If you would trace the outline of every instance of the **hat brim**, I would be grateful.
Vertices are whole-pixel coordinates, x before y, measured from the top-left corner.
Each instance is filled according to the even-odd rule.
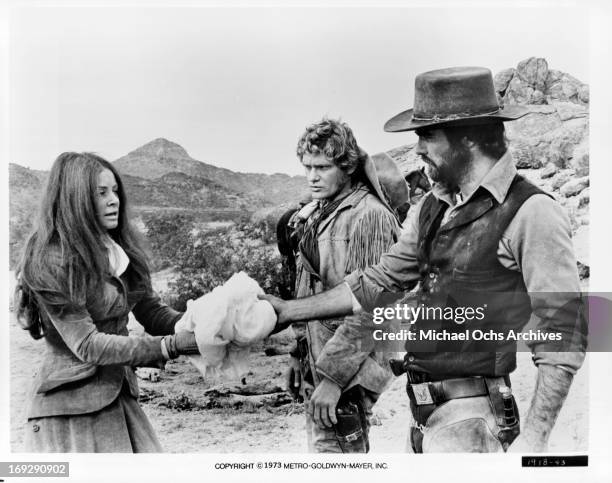
[[[440,128],[452,126],[471,125],[485,124],[493,122],[502,122],[515,120],[529,113],[529,109],[523,106],[512,105],[503,107],[496,114],[488,114],[463,117],[458,117],[453,119],[423,120],[424,121],[413,120],[413,109],[406,110],[398,114],[387,121],[384,126],[384,131],[389,132],[399,132],[415,130],[420,128],[433,127]]]

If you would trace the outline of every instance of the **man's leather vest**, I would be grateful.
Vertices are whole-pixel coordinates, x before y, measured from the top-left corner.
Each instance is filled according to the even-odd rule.
[[[487,190],[480,187],[463,207],[452,213],[445,223],[441,223],[448,205],[429,194],[422,207],[419,220],[418,259],[421,276],[420,301],[426,306],[433,300],[447,300],[447,295],[461,293],[469,300],[488,300],[486,312],[486,329],[498,330],[511,328],[520,331],[528,321],[531,313],[524,282],[520,272],[505,268],[499,261],[497,256],[499,240],[520,207],[532,195],[545,193],[518,175],[514,179],[503,203],[499,204]],[[465,343],[461,352],[444,352],[446,342],[434,344],[430,352],[411,352],[407,342],[406,366],[408,370],[427,373],[431,379],[436,380],[453,377],[483,375],[488,376],[507,375],[516,368],[515,344],[511,343],[500,352],[476,352],[470,349],[470,343]],[[420,329],[431,327],[453,331],[468,329],[470,321],[460,327],[454,320],[446,321],[422,321],[417,323]],[[508,297],[508,293],[517,295]]]

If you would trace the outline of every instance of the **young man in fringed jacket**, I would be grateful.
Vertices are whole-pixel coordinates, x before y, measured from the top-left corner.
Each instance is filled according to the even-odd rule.
[[[313,201],[302,208],[290,219],[289,226],[297,243],[296,294],[298,298],[319,293],[340,283],[348,273],[377,263],[381,255],[398,240],[400,226],[394,209],[407,200],[407,186],[394,162],[385,153],[370,158],[357,144],[349,126],[336,120],[324,119],[308,127],[298,142],[297,155],[305,169]],[[365,452],[369,450],[368,434],[369,424],[368,419],[373,405],[392,379],[387,361],[380,355],[361,351],[359,325],[351,319],[369,316],[364,314],[294,323],[292,327],[298,341],[297,349],[293,352],[289,374],[293,392],[302,396],[306,404],[308,443],[310,452]]]

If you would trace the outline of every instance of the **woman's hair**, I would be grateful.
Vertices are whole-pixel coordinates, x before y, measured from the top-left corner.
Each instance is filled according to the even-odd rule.
[[[301,162],[305,153],[313,155],[323,154],[331,161],[335,163],[339,168],[345,171],[354,168],[354,174],[359,174],[363,167],[364,161],[367,155],[358,145],[351,129],[347,124],[338,120],[324,118],[319,122],[308,126],[298,141],[297,150],[297,155]]]
[[[149,284],[149,271],[144,253],[140,247],[135,233],[128,222],[126,196],[120,176],[111,163],[92,153],[67,152],[60,155],[52,166],[43,196],[34,230],[26,242],[17,272],[18,286],[17,317],[23,327],[28,330],[35,339],[44,336],[44,330],[37,304],[39,300],[55,310],[85,305],[89,291],[98,288],[109,271],[108,255],[104,240],[106,233],[122,247],[130,259],[129,272],[137,279]],[[98,176],[105,168],[113,172],[118,188],[119,208],[118,227],[108,231],[101,225],[96,209]]]

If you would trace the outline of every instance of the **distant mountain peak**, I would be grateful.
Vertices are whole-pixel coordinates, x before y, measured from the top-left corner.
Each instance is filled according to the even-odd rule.
[[[143,146],[151,146],[170,147],[181,147],[181,146],[165,138],[161,137],[153,140],[148,143],[147,143]]]
[[[221,191],[226,194],[231,193],[241,200],[240,209],[247,205],[256,209],[264,206],[281,204],[291,200],[301,200],[307,190],[307,183],[303,177],[273,176],[257,173],[241,173],[202,162],[189,156],[183,147],[164,138],[157,138],[118,159],[114,163],[121,174],[133,176],[153,181],[158,180],[162,183],[169,183],[175,186],[182,183],[214,191]],[[218,203],[211,198],[207,203]]]
[[[131,152],[130,154],[142,154],[175,158],[187,158],[191,159],[189,155],[183,147],[178,144],[163,138],[157,138]]]

